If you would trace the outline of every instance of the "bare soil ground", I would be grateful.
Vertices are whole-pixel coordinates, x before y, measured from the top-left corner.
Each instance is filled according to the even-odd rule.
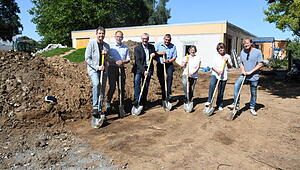
[[[114,110],[108,117],[108,122],[101,129],[93,129],[90,125],[91,91],[90,81],[86,73],[85,63],[75,64],[59,57],[46,58],[37,56],[33,57],[24,53],[8,52],[0,51],[1,97],[0,109],[1,113],[0,130],[0,169],[47,169],[51,168],[60,169],[141,169],[300,169],[300,89],[299,82],[284,82],[281,77],[277,77],[266,69],[260,80],[257,103],[258,111],[258,116],[254,117],[249,113],[248,106],[250,97],[249,86],[244,86],[241,95],[241,111],[236,119],[230,122],[226,118],[230,112],[226,107],[223,111],[216,111],[214,115],[208,117],[202,113],[208,92],[209,80],[210,73],[202,73],[197,83],[194,101],[195,105],[194,111],[188,114],[183,111],[183,94],[181,84],[181,71],[178,67],[174,77],[173,91],[173,111],[165,112],[160,105],[160,88],[155,74],[152,79],[148,98],[149,102],[144,113],[139,116],[128,116],[122,119],[117,119],[117,100],[114,104]],[[126,102],[125,109],[129,114],[131,107],[131,101],[133,94],[133,76],[131,72],[131,64],[127,65]],[[231,70],[224,97],[225,105],[232,104],[233,87],[234,82],[239,73],[235,70]],[[57,104],[50,104],[43,101],[46,95],[55,96],[58,100]]]

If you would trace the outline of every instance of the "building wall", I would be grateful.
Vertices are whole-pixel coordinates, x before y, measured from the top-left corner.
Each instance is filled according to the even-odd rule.
[[[226,47],[228,48],[227,53],[231,54],[232,50],[235,50],[236,54],[239,56],[241,51],[243,48],[243,40],[247,38],[252,38],[256,37],[256,36],[236,26],[232,24],[228,23],[227,25],[226,40],[223,41],[226,42],[227,45],[231,44],[231,46],[230,47]],[[227,43],[230,41],[231,41],[231,43]]]
[[[267,60],[272,58],[273,54],[273,42],[264,42],[261,49],[263,54],[263,59]]]
[[[223,38],[222,34],[203,34],[199,35],[177,35],[173,36],[172,41],[176,46],[177,48],[178,59],[176,61],[177,63],[181,63],[182,58],[184,57],[187,52],[186,50],[186,46],[194,45],[197,47],[197,51],[196,55],[200,56],[202,61],[201,63],[201,67],[211,66],[212,64],[213,59],[212,58],[216,56],[217,52],[216,49],[216,45],[220,42],[222,42],[222,38]]]
[[[238,27],[231,24],[226,21],[220,21],[222,22],[204,23],[181,24],[165,25],[144,26],[132,27],[114,28],[106,29],[106,35],[105,42],[110,43],[115,42],[114,35],[117,30],[121,30],[124,34],[124,41],[130,40],[139,42],[141,41],[140,36],[145,32],[149,33],[150,37],[150,42],[156,43],[163,40],[163,36],[167,33],[172,34],[172,43],[176,45],[178,54],[178,58],[176,61],[180,63],[182,58],[186,52],[186,46],[191,45],[196,45],[198,50],[197,55],[199,55],[203,58],[202,65],[203,67],[211,65],[212,57],[216,56],[216,45],[220,42],[230,45],[227,48],[227,52],[230,54],[233,49],[239,54],[242,48],[241,44],[243,39],[249,37],[254,37],[254,35]],[[72,37],[73,47],[76,48],[84,48],[88,42],[88,38],[92,39],[96,38],[96,31],[94,28],[93,30],[73,31],[71,32]]]
[[[284,40],[275,40],[274,47],[275,48],[281,48],[280,52],[278,54],[278,58],[283,59],[286,57],[286,50],[288,41]]]
[[[146,32],[150,34],[152,36],[162,36],[168,33],[172,35],[186,35],[209,34],[216,34],[225,33],[226,31],[226,21],[220,21],[222,22],[208,23],[202,23],[184,24],[162,25],[146,26],[128,27],[112,28],[106,29],[106,37],[108,40],[114,37],[114,35],[117,30],[121,30],[124,33],[125,37],[129,37],[132,38],[137,37]],[[71,32],[72,42],[73,48],[82,48],[82,45],[78,46],[76,43],[76,39],[89,38],[91,39],[96,38],[95,29],[92,30],[74,31]]]
[[[202,57],[202,64],[200,64],[204,67],[211,65],[212,57],[216,56],[217,52],[216,50],[216,46],[219,42],[223,42],[223,34],[200,34],[198,35],[172,35],[172,43],[176,45],[178,59],[177,57],[176,62],[180,64],[183,57],[186,53],[186,48],[184,47],[191,45],[195,45],[197,48],[197,54],[195,55],[198,55]],[[155,36],[150,35],[150,36],[149,42],[156,43],[164,40],[163,39],[164,35],[158,35],[160,36],[154,35]],[[130,40],[138,42],[142,42],[140,36],[134,37],[126,37],[126,34],[124,40],[125,41]],[[116,39],[112,38],[106,38],[105,41],[109,43],[114,43]]]

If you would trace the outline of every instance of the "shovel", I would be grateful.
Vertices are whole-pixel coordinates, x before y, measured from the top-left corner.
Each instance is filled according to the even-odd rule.
[[[190,113],[192,111],[193,107],[193,102],[189,100],[189,82],[188,78],[189,78],[187,75],[187,103],[184,103],[184,108],[185,112]]]
[[[170,111],[172,108],[172,104],[168,101],[168,97],[167,93],[168,95],[167,86],[167,82],[166,77],[167,79],[166,69],[166,65],[164,62],[163,66],[164,64],[164,80],[165,84],[164,82],[165,86],[164,84],[165,88],[165,98],[166,98],[164,102],[163,100],[163,107],[165,111]],[[163,59],[165,60],[165,55],[163,55]]]
[[[143,108],[143,106],[140,106],[140,103],[141,97],[143,93],[144,88],[146,81],[146,80],[148,76],[149,75],[147,74],[144,79],[141,90],[138,100],[138,104],[137,106],[133,106],[131,110],[132,115],[138,116],[141,112]],[[147,72],[148,73],[150,68],[150,63],[151,65],[152,59],[154,57],[150,56],[150,60],[148,65]]]
[[[100,112],[96,115],[93,115],[92,117],[91,124],[93,128],[99,128],[101,127],[105,120],[105,116],[102,112],[102,107],[100,103],[100,101],[103,95],[102,92],[102,86],[103,72],[105,71],[101,70],[100,75],[99,94],[100,92],[98,99],[98,112]],[[104,55],[102,54],[101,66],[104,66]]]
[[[218,79],[216,85],[216,86],[213,93],[212,100],[209,106],[204,108],[204,114],[209,115],[207,116],[211,116],[213,113],[215,109],[216,108],[212,107],[212,105],[216,91],[217,91],[220,80],[221,79]]]
[[[209,106],[204,108],[203,113],[209,116],[210,116],[212,115],[215,109],[213,106],[212,108],[212,106],[214,99],[215,94],[218,88],[219,83],[221,79],[221,74],[219,79],[218,79],[213,93],[212,100]],[[225,69],[226,62],[224,62],[222,66],[222,69],[224,73],[224,67]]]
[[[120,103],[119,108],[119,117],[121,118],[125,117],[126,113],[125,114],[124,106],[122,102],[122,80],[121,76],[122,77],[121,73],[121,69],[119,66],[119,98],[120,102],[119,105]]]
[[[187,77],[186,75],[187,79],[187,103],[184,103],[184,108],[185,112],[190,113],[192,111],[193,107],[193,101],[192,103],[189,99],[189,85],[190,87],[189,79],[189,75],[188,77],[189,72],[188,59],[189,59],[188,55],[186,56],[187,66],[186,64],[187,70]]]
[[[238,94],[236,100],[234,104],[234,108],[233,109],[230,113],[228,117],[228,120],[233,120],[238,110],[236,109],[238,98],[239,98],[242,87],[246,78],[246,76],[244,76],[242,82],[241,86],[238,92]]]

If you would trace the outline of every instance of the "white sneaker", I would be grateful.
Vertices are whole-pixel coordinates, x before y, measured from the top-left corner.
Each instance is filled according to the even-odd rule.
[[[256,109],[250,108],[250,112],[253,116],[257,116],[257,112],[254,110]]]
[[[235,109],[234,108],[234,104],[230,104],[232,105],[226,106],[231,110]],[[236,110],[239,110],[239,106],[236,106]]]
[[[210,105],[210,102],[206,102],[205,105],[207,107],[211,106]]]
[[[230,104],[232,105],[226,106],[231,110],[233,110],[234,106],[234,104]]]
[[[110,102],[107,102],[106,105],[106,110],[110,109],[111,107],[111,106]]]
[[[223,107],[218,107],[219,112],[220,111],[224,110]]]

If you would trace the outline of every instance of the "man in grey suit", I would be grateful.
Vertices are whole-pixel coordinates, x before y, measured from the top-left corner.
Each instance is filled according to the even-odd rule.
[[[105,34],[105,28],[104,28],[100,26],[96,29],[96,39],[91,40],[88,45],[85,52],[85,60],[87,64],[87,68],[88,74],[90,77],[92,84],[92,103],[93,115],[98,115],[99,110],[101,113],[104,99],[105,89],[107,77],[107,67],[109,56],[108,58],[108,53],[110,49],[110,45],[104,42]],[[99,91],[100,83],[100,79],[101,71],[103,72],[101,88],[100,90]],[[100,91],[101,90],[101,94],[100,102],[98,96],[100,95]]]

